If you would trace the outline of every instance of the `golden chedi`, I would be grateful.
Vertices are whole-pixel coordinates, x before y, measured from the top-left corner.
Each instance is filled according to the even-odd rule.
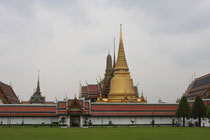
[[[110,89],[110,93],[108,95],[108,102],[138,102],[137,99],[137,97],[134,91],[133,85],[133,81],[130,75],[129,69],[126,61],[124,49],[123,45],[122,34],[122,25],[120,25],[120,37],[119,48],[118,53],[117,62],[114,68],[114,76],[111,81]]]

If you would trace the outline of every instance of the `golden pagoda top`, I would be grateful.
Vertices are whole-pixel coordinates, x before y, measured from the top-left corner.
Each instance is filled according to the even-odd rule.
[[[120,39],[119,48],[117,62],[115,67],[115,71],[119,70],[123,70],[128,71],[129,69],[128,68],[127,61],[126,61],[124,49],[122,35],[122,24],[120,24]]]
[[[144,97],[143,90],[142,88],[141,98],[140,96],[141,102],[147,102],[147,99]]]

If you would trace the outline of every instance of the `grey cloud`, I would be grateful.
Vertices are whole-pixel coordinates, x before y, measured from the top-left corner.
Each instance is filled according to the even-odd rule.
[[[199,30],[202,30],[210,26],[210,16],[208,13],[210,12],[209,5],[210,7],[210,2],[206,1],[189,0],[185,1],[177,0],[179,1],[167,1],[169,0],[153,1],[142,0],[138,1],[132,0],[131,1],[123,0],[124,1],[119,1],[115,2],[116,5],[120,7],[125,8],[128,10],[136,9],[141,13],[142,13],[146,16],[145,20],[146,18],[147,25],[145,25],[147,32],[148,30],[153,34],[159,34],[164,33],[171,34],[176,33],[195,32]]]
[[[60,1],[48,0],[25,1],[0,1],[0,61],[1,65],[0,74],[0,80],[7,83],[12,80],[16,92],[22,100],[28,100],[36,86],[37,71],[41,70],[41,90],[48,100],[53,100],[55,96],[61,100],[66,94],[71,97],[78,93],[79,81],[88,81],[93,84],[99,76],[103,77],[105,69],[105,61],[109,48],[112,53],[113,41],[114,36],[116,39],[116,49],[118,46],[119,28],[119,24],[123,23],[123,34],[127,60],[135,85],[139,80],[141,88],[144,88],[144,92],[147,96],[150,102],[156,102],[159,97],[168,102],[175,102],[176,98],[180,97],[183,92],[187,87],[189,77],[196,71],[199,76],[209,72],[209,34],[210,30],[209,5],[209,1],[170,1],[166,0],[162,1],[129,1],[125,0],[119,1],[72,1],[64,0]]]

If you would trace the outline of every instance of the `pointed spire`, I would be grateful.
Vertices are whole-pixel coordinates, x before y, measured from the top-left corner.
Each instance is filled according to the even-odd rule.
[[[143,89],[142,88],[141,99],[142,102],[147,102],[147,97],[145,98],[143,93]]]
[[[81,88],[82,90],[82,85],[80,80],[79,82],[79,98],[82,98],[82,91]]]
[[[120,24],[120,40],[119,45],[118,56],[116,65],[115,70],[124,70],[128,71],[129,70],[127,64],[126,60],[125,55],[123,44],[122,33],[122,24]]]
[[[142,88],[141,98],[144,98],[143,91],[143,90]]]
[[[113,53],[114,51],[113,58],[113,70],[115,67],[116,62],[115,57],[115,37],[114,39],[114,49]]]
[[[41,92],[40,91],[40,71],[38,71],[38,78],[37,87],[37,91]]]
[[[111,72],[112,70],[112,58],[110,54],[110,52],[107,56],[107,59],[106,70],[107,73],[107,70]]]
[[[122,24],[120,24],[120,41],[122,41]]]

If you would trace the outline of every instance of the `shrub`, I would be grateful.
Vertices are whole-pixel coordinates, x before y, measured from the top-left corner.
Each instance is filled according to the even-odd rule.
[[[83,119],[85,120],[84,123],[85,126],[89,125],[88,124],[88,118]]]
[[[89,126],[93,125],[92,124],[91,120],[89,120],[88,123]]]
[[[151,122],[153,128],[155,126],[155,122],[154,118]]]
[[[112,126],[113,125],[112,121],[109,121],[108,125]]]
[[[172,127],[174,127],[175,123],[175,119],[173,119],[172,122]]]
[[[133,126],[135,121],[133,120],[131,120],[131,121],[131,122]]]
[[[191,122],[189,122],[188,126],[191,127],[193,127],[193,123]]]
[[[63,127],[66,120],[66,118],[65,117],[61,117],[61,118],[60,122],[62,123]]]

